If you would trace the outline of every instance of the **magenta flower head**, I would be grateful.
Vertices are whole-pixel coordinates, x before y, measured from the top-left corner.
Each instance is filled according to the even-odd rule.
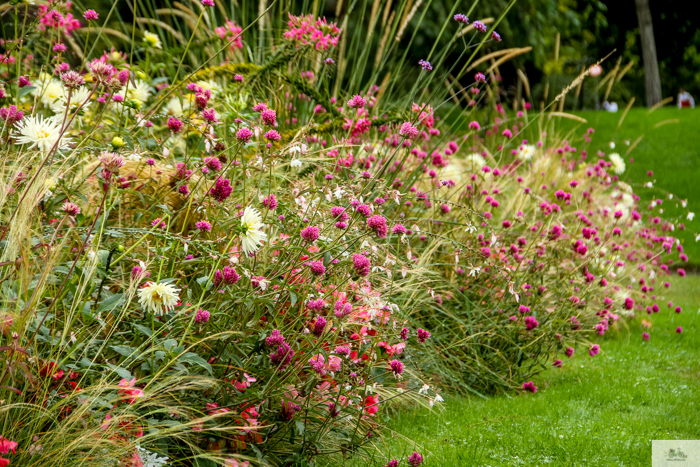
[[[399,132],[400,135],[408,139],[415,139],[419,134],[418,129],[409,122],[404,122],[401,126]]]
[[[313,332],[317,337],[322,335],[326,326],[327,322],[325,318],[318,316],[314,324],[314,328]]]
[[[596,355],[600,352],[600,346],[597,344],[592,345],[589,350],[589,355],[592,357]]]
[[[270,130],[264,134],[264,137],[269,141],[278,141],[281,139],[281,135],[275,130]]]
[[[536,393],[537,392],[537,388],[533,382],[531,381],[530,381],[523,384],[523,389],[528,392],[532,393]]]
[[[340,300],[335,303],[334,308],[334,313],[337,318],[342,318],[352,313],[352,305],[349,303],[344,303]]]
[[[183,122],[178,119],[174,117],[169,117],[167,124],[170,130],[174,133],[178,133],[182,130],[183,126]]]
[[[195,322],[201,324],[207,323],[209,321],[210,317],[210,312],[206,310],[200,308],[197,312],[195,318]]]
[[[240,280],[240,275],[236,272],[234,268],[228,266],[224,266],[223,270],[216,270],[213,279],[213,284],[218,287],[222,282],[228,285],[232,285],[236,283]]]
[[[473,121],[469,123],[469,129],[476,130],[480,130],[480,125],[478,122],[474,121]]]
[[[236,74],[235,76],[234,74],[234,81],[238,82],[242,82],[244,81],[244,77],[241,75],[240,74]]]
[[[473,23],[473,27],[477,30],[483,33],[484,33],[487,31],[487,27],[486,26],[483,22],[479,21],[474,21]]]
[[[423,459],[422,455],[416,452],[414,452],[408,457],[407,461],[409,465],[413,467],[417,467],[421,465],[423,463]]]
[[[198,230],[203,231],[211,231],[212,226],[209,222],[205,220],[201,220],[201,221],[196,222],[195,226]]]
[[[390,460],[384,467],[398,467],[399,463],[398,464],[398,460],[394,459]]]
[[[681,334],[682,334],[683,330],[681,326],[678,326],[676,330],[676,333]]]
[[[392,360],[388,363],[390,363],[390,367],[394,374],[396,376],[400,375],[403,371],[404,369],[404,365],[401,361],[397,360]]]
[[[275,126],[277,123],[276,118],[276,114],[275,110],[269,109],[264,109],[261,113],[261,118],[264,124],[270,126]]]
[[[627,310],[632,310],[634,307],[634,301],[632,298],[628,297],[626,299],[625,297],[624,308]]]
[[[206,7],[212,7],[215,5],[214,0],[201,0],[202,5]]]
[[[526,328],[527,330],[531,330],[537,327],[539,323],[538,322],[533,316],[527,316],[525,319]]]
[[[303,239],[308,243],[312,243],[318,239],[320,235],[320,231],[319,227],[313,226],[309,226],[301,230],[300,234]]]
[[[274,329],[269,337],[267,337],[265,341],[266,345],[271,346],[281,345],[285,340],[285,337],[281,334],[279,330],[275,329]]]
[[[405,234],[407,231],[406,227],[404,225],[400,224],[396,224],[392,229],[392,233],[395,234]]]
[[[496,32],[494,30],[492,33],[492,39],[498,42],[501,42],[502,40],[501,36]]]
[[[554,367],[561,368],[563,364],[562,360],[558,359],[556,359],[555,361],[554,359],[553,365]]]
[[[73,203],[66,201],[62,206],[63,211],[68,215],[71,216],[77,216],[81,211],[79,207]]]
[[[432,71],[433,69],[432,65],[427,61],[425,60],[419,60],[419,62],[418,62],[422,69],[428,71]]]
[[[66,51],[67,49],[65,45],[61,43],[56,43],[52,49],[54,52],[58,52],[62,53]]]
[[[307,306],[309,310],[319,311],[323,309],[325,305],[325,302],[321,299],[315,299],[317,300],[312,300],[308,302]]]
[[[220,178],[216,180],[215,185],[209,192],[212,197],[217,201],[222,202],[228,198],[232,194],[233,188],[230,184],[230,180]]]
[[[423,343],[431,337],[431,333],[428,331],[421,328],[418,328],[417,333],[418,342]]]
[[[486,83],[486,78],[484,74],[479,72],[475,74],[475,81],[478,83]]]
[[[311,271],[314,275],[319,276],[323,275],[325,273],[326,269],[322,261],[312,261],[309,263],[309,267]]]
[[[466,24],[470,23],[469,22],[469,20],[467,16],[463,14],[458,14],[454,15],[454,20],[461,23]]]
[[[370,259],[361,254],[353,254],[353,266],[356,274],[363,277],[369,275],[370,271]]]
[[[370,217],[367,221],[367,225],[370,229],[374,230],[379,238],[386,238],[388,231],[388,227],[386,223],[386,218],[379,215],[375,215]]]
[[[283,370],[285,368],[290,364],[295,353],[286,342],[282,342],[277,348],[276,351],[270,354],[270,359],[272,364],[278,366],[279,370]]]
[[[565,352],[566,356],[570,358],[572,357],[575,351],[572,347],[568,347]]]
[[[644,341],[647,341],[647,343],[650,339],[650,334],[646,332],[643,332],[642,336]]]
[[[98,14],[95,10],[89,9],[91,10],[86,10],[84,13],[84,18],[88,21],[94,21],[98,19]]]
[[[18,86],[21,88],[32,85],[32,84],[29,79],[25,76],[19,76],[18,81]]]
[[[262,204],[270,210],[274,210],[278,207],[278,203],[274,194],[270,194],[270,195],[262,199]]]
[[[365,99],[359,95],[354,95],[348,102],[348,106],[352,108],[363,108],[365,107],[367,103]]]
[[[83,77],[79,73],[75,71],[69,71],[61,75],[61,79],[67,88],[75,89],[81,86],[85,82]]]
[[[249,128],[243,127],[237,131],[236,136],[239,141],[245,143],[249,141],[252,137],[254,135],[253,133]]]

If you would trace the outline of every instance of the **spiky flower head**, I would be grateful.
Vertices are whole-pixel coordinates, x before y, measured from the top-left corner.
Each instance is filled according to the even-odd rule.
[[[145,311],[150,311],[157,315],[162,315],[166,312],[171,311],[175,307],[179,300],[179,295],[180,290],[173,285],[164,283],[148,282],[145,287],[141,288],[138,292],[140,305],[144,308]]]
[[[241,232],[239,235],[241,240],[243,252],[247,255],[256,252],[261,246],[263,241],[267,239],[267,234],[262,231],[263,226],[262,219],[259,211],[255,208],[249,206],[245,208],[242,218],[241,216]]]

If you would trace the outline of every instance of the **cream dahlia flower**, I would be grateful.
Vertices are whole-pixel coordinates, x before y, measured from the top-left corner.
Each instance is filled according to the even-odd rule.
[[[243,252],[247,255],[256,252],[262,243],[267,237],[266,233],[262,232],[263,223],[262,222],[262,218],[258,210],[249,206],[245,208],[241,221],[242,232],[240,234]]]
[[[146,310],[151,311],[157,315],[163,315],[164,313],[172,310],[178,302],[180,289],[171,284],[162,283],[148,282],[146,286],[142,288],[138,291],[140,305]]]

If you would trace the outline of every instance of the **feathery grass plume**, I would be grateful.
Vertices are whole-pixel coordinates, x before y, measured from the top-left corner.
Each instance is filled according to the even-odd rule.
[[[651,114],[651,113],[657,109],[662,107],[669,103],[673,102],[674,98],[673,96],[670,96],[658,102],[652,106],[651,106],[647,112],[647,115]]]
[[[648,293],[652,283],[670,273],[667,262],[687,260],[672,234],[681,219],[641,202],[637,190],[619,180],[625,160],[617,153],[586,159],[593,133],[576,126],[561,132],[556,119],[508,110],[497,68],[527,48],[487,53],[456,39],[462,31],[448,17],[431,49],[432,74],[407,58],[431,4],[407,0],[395,3],[351,2],[340,23],[316,16],[320,1],[294,17],[283,4],[207,2],[141,5],[131,25],[118,22],[115,7],[99,17],[130,41],[92,21],[87,29],[68,21],[57,26],[34,18],[38,7],[5,10],[8,21],[26,25],[20,36],[35,58],[8,69],[0,150],[0,349],[0,418],[4,437],[17,443],[17,465],[133,465],[153,459],[175,465],[235,463],[340,463],[346,454],[371,457],[385,434],[382,413],[422,405],[439,410],[444,390],[482,395],[514,389],[574,347],[594,348],[594,339],[658,306]],[[34,81],[32,115],[59,123],[69,145],[61,152],[14,144],[24,109],[18,97],[20,81]],[[61,81],[41,72],[53,32],[72,39],[81,51],[65,49],[65,63],[89,63],[84,83]],[[59,105],[69,94],[67,86],[90,103],[80,108]],[[465,47],[458,63],[447,63],[452,47]],[[137,37],[139,27],[152,28],[149,42]],[[583,123],[580,118],[555,111],[547,115]],[[465,88],[463,70],[480,72]],[[373,37],[381,17],[382,37]],[[650,231],[660,241],[647,243]]]

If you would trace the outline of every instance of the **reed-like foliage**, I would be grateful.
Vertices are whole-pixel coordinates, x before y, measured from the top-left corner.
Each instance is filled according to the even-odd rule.
[[[465,33],[460,21],[446,20],[432,53],[419,65],[406,57],[431,1],[350,1],[335,22],[320,18],[321,1],[298,8],[291,2],[232,5],[207,0],[187,3],[142,1],[76,20],[69,4],[13,5],[3,10],[15,35],[0,57],[2,111],[0,199],[0,415],[3,452],[13,465],[110,466],[176,466],[301,465],[367,453],[381,436],[382,408],[441,403],[444,390],[484,394],[518,387],[561,354],[584,348],[594,356],[599,347],[590,339],[643,305],[652,313],[656,278],[666,273],[674,244],[673,223],[642,215],[631,187],[617,180],[626,167],[620,156],[586,162],[590,133],[556,136],[555,121],[564,114],[507,114],[501,105],[497,62],[482,61],[487,75],[466,76],[485,45],[499,42],[479,24]],[[461,50],[460,62],[444,63],[450,50]],[[519,49],[498,54],[502,58],[525,52]]]

